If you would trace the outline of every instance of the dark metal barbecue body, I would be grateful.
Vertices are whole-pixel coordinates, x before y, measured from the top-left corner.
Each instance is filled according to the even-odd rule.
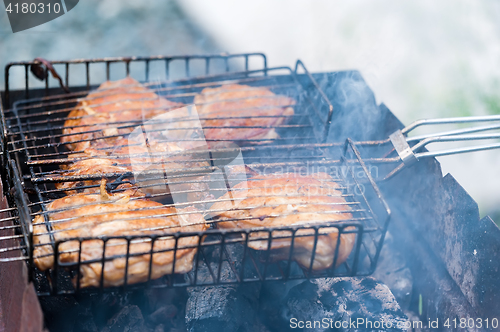
[[[132,73],[131,66],[135,63],[146,71],[143,79],[148,80],[151,61],[165,62],[168,79],[170,66],[176,61],[183,63],[186,78],[174,81],[145,83],[148,87],[170,100],[186,103],[192,102],[193,96],[203,88],[235,83],[266,87],[275,93],[292,97],[296,102],[294,115],[289,117],[288,122],[275,128],[281,137],[271,142],[267,139],[243,141],[240,148],[213,149],[207,160],[211,166],[194,169],[183,169],[171,175],[184,182],[194,175],[203,176],[217,171],[238,153],[243,162],[259,172],[311,172],[326,171],[338,181],[353,217],[342,222],[289,227],[245,230],[226,230],[212,229],[202,233],[177,233],[172,235],[175,239],[174,258],[179,238],[196,235],[199,240],[192,273],[185,276],[170,275],[157,280],[150,280],[145,284],[150,287],[210,285],[256,281],[298,279],[331,276],[356,276],[369,275],[374,271],[388,224],[390,213],[370,173],[371,169],[364,164],[355,146],[351,143],[345,144],[343,154],[336,144],[327,144],[333,107],[316,82],[299,60],[295,70],[286,67],[268,68],[265,56],[257,54],[192,57],[110,59],[52,63],[56,69],[58,64],[65,67],[66,84],[72,92],[66,95],[60,88],[49,88],[47,74],[45,89],[29,89],[28,68],[39,63],[20,63],[8,66],[6,76],[5,107],[11,107],[4,112],[5,136],[5,149],[4,162],[9,173],[5,175],[19,214],[11,217],[17,224],[12,227],[18,229],[19,246],[4,249],[7,254],[21,251],[23,255],[12,255],[4,260],[26,260],[39,295],[66,294],[82,291],[79,287],[80,266],[96,261],[81,261],[61,264],[58,259],[61,241],[53,241],[52,245],[56,264],[49,273],[38,272],[33,263],[32,217],[43,214],[47,223],[47,233],[52,233],[45,206],[55,198],[63,195],[62,190],[55,189],[54,182],[79,181],[106,177],[117,185],[129,174],[112,174],[69,177],[62,174],[59,166],[68,162],[69,153],[59,141],[66,115],[93,86],[89,75],[92,65],[106,65],[106,79],[110,78],[111,63],[125,63],[125,74]],[[292,261],[293,243],[298,231],[309,229],[314,236],[315,249],[319,234],[326,230],[337,231],[339,235],[353,233],[357,236],[353,251],[346,262],[335,269],[339,249],[337,245],[332,268],[317,272],[311,270],[315,253],[313,249],[309,268],[301,269]],[[293,239],[288,260],[272,263],[269,248],[278,231]],[[26,72],[25,91],[9,91],[9,70],[16,65],[24,67]],[[71,65],[85,64],[87,86],[75,88],[68,84]],[[247,246],[251,235],[263,231],[268,234],[265,239],[269,243],[267,252],[255,252]],[[116,237],[126,241],[128,249],[132,241],[145,240],[154,243],[158,236],[100,237],[104,244]],[[217,175],[203,181],[215,186],[212,191],[221,194],[227,189],[216,184],[226,184],[223,176]],[[203,76],[191,77],[190,63],[200,59],[205,65]],[[224,65],[222,73],[210,74],[210,63],[221,59]],[[257,70],[248,67],[254,58],[260,59],[262,64]],[[229,62],[238,60],[243,71],[231,70]],[[221,269],[224,264],[230,265],[231,273],[221,276]],[[148,180],[161,178],[163,174],[152,173]],[[196,273],[203,270],[208,275],[199,280]],[[102,264],[117,257],[106,257],[103,250]],[[129,289],[145,285],[127,285],[127,277],[124,285]],[[126,263],[133,256],[127,248]],[[123,126],[137,126],[137,123],[124,123]],[[77,281],[75,288],[71,282],[74,277]],[[299,76],[299,69],[303,69],[306,73]],[[89,239],[78,238],[79,244]],[[214,226],[218,220],[209,220]],[[169,196],[172,192],[158,196]],[[214,251],[218,252],[214,261]]]

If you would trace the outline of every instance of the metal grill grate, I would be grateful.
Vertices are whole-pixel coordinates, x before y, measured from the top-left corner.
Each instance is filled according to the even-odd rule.
[[[235,160],[251,166],[253,171],[264,173],[308,171],[329,173],[339,185],[340,195],[351,216],[338,223],[326,222],[312,224],[238,230],[218,229],[218,219],[206,218],[212,229],[201,232],[176,232],[167,235],[174,244],[171,248],[156,250],[153,244],[165,240],[166,234],[149,234],[118,236],[80,237],[71,239],[57,240],[49,220],[48,204],[65,195],[68,190],[55,187],[57,183],[95,180],[90,184],[69,190],[99,190],[99,179],[106,178],[109,192],[114,195],[124,191],[118,185],[126,184],[136,190],[146,190],[164,177],[163,171],[152,169],[144,179],[133,179],[133,172],[77,175],[68,173],[60,167],[69,163],[67,156],[76,151],[69,151],[60,140],[66,115],[86,93],[90,83],[84,91],[65,94],[48,89],[35,91],[26,89],[28,95],[33,96],[43,92],[44,96],[29,99],[11,100],[13,107],[4,112],[6,162],[9,170],[7,177],[12,201],[19,208],[5,211],[13,215],[0,221],[6,225],[10,220],[18,223],[7,227],[18,230],[15,237],[21,240],[22,245],[3,248],[3,253],[24,252],[15,258],[2,256],[2,260],[25,259],[29,261],[31,274],[40,295],[65,294],[92,290],[80,288],[81,266],[95,264],[104,268],[107,263],[124,258],[124,278],[119,287],[136,288],[146,285],[152,287],[206,285],[253,281],[297,279],[314,277],[367,275],[373,272],[387,227],[390,212],[353,143],[346,143],[343,154],[337,144],[324,143],[333,109],[319,87],[299,61],[294,71],[287,67],[267,68],[264,56],[264,69],[239,71],[171,81],[144,83],[151,89],[170,100],[189,104],[200,89],[234,83],[267,88],[276,94],[288,96],[295,100],[294,113],[287,122],[276,128],[280,138],[242,141],[241,147],[182,152],[191,161],[205,163],[198,167],[176,169],[167,175],[174,184],[202,183],[208,186],[213,197],[197,201],[173,201],[172,197],[177,194],[201,193],[204,189],[171,187],[167,192],[148,194],[147,198],[161,201],[164,207],[182,208],[191,205],[197,205],[199,213],[208,214],[211,203],[218,202],[230,186],[225,169],[228,161]],[[182,275],[171,273],[152,281],[152,262],[150,258],[146,284],[129,284],[129,261],[137,256],[173,252],[173,267],[179,251],[191,248],[196,250],[192,271]],[[339,237],[350,234],[355,236],[354,248],[346,261],[335,269],[339,254],[339,244],[334,250],[332,267],[319,271],[313,270],[318,240],[325,233],[338,232]],[[33,243],[33,218],[43,216],[46,224],[55,263],[51,270],[40,272],[33,263],[35,248],[42,245]],[[293,260],[293,243],[307,235],[314,243],[308,267],[300,268]],[[290,238],[291,246],[287,257],[274,262],[272,242]],[[102,257],[82,260],[82,247],[89,241],[101,241]],[[76,240],[77,261],[65,262],[60,260],[61,255],[68,254],[62,246]],[[126,248],[125,252],[108,257],[105,252],[110,244],[117,241]],[[267,243],[267,250],[253,250],[247,245],[257,237]],[[148,252],[134,253],[132,248],[139,242],[151,244]],[[114,287],[104,287],[104,274],[100,274],[99,290],[110,290]],[[185,246],[179,245],[185,238],[196,239],[196,244]],[[123,122],[116,125],[136,127],[139,123]],[[247,176],[241,173],[231,181],[245,180]],[[245,69],[248,69],[248,58],[253,55],[238,55],[245,59]],[[189,74],[189,59],[194,57],[185,57],[186,73]],[[126,64],[126,74],[130,72],[128,59],[122,59]],[[120,155],[112,154],[105,157],[119,159]],[[307,73],[298,77],[299,67]],[[1,241],[13,241],[10,235]],[[131,201],[144,199],[132,197]],[[347,213],[334,209],[336,213]],[[141,59],[147,62],[155,59]]]

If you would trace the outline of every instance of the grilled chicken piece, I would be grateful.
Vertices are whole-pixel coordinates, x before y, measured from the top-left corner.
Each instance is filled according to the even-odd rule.
[[[120,166],[118,165],[115,160],[103,158],[90,158],[92,159],[81,160],[70,165],[68,169],[60,175],[64,176],[95,175],[97,176],[107,174],[117,174],[117,177],[129,173],[131,168]],[[89,180],[62,182],[56,183],[55,186],[57,189],[64,190],[67,195],[72,195],[76,193],[99,193],[99,188],[97,186],[100,182],[100,178],[94,178]],[[122,179],[116,189],[125,190],[132,190],[133,192],[132,196],[144,196],[144,193],[131,184],[127,177],[125,181]]]
[[[69,113],[68,118],[65,122],[61,142],[66,144],[67,148],[74,151],[82,151],[97,144],[111,146],[117,141],[134,130],[141,122],[165,113],[181,106],[181,103],[173,102],[159,96],[132,78],[128,77],[117,81],[108,81],[100,85],[98,89],[90,93]]]
[[[175,194],[177,199],[185,199],[189,202],[198,202],[213,198],[209,191],[208,183],[201,181],[205,175],[189,176],[189,172],[196,168],[200,169],[199,173],[208,172],[209,162],[202,160],[209,155],[201,149],[200,155],[180,154],[189,145],[171,142],[153,143],[148,146],[146,144],[122,139],[117,144],[117,148],[110,150],[87,149],[82,153],[71,155],[70,157],[80,159],[67,166],[61,177],[94,175],[91,179],[82,181],[68,181],[56,183],[56,188],[65,191],[69,196],[76,192],[83,193],[99,193],[100,175],[108,174],[115,174],[118,179],[116,191],[120,191],[128,189],[134,191],[133,196],[142,196],[146,194],[160,194],[160,198],[172,193],[185,192],[184,194]],[[167,178],[180,172],[186,174],[173,179],[165,180],[165,173]],[[158,172],[162,173],[149,175],[148,172]],[[194,158],[200,159],[195,161]]]
[[[100,194],[78,194],[55,200],[48,205],[49,222],[55,241],[63,241],[59,246],[59,259],[61,263],[77,263],[81,254],[80,277],[80,287],[99,287],[103,272],[103,287],[124,285],[127,248],[126,239],[111,239],[106,242],[104,272],[101,261],[88,262],[92,260],[100,260],[103,255],[103,241],[96,238],[103,236],[145,236],[130,241],[127,274],[127,284],[147,281],[151,263],[151,278],[155,279],[167,274],[189,272],[192,268],[192,263],[199,237],[193,236],[180,237],[177,243],[174,271],[173,267],[175,239],[168,235],[178,232],[205,231],[208,227],[202,215],[193,206],[182,209],[164,206],[156,202],[145,199],[132,199],[128,193],[109,195],[103,190]],[[54,252],[43,215],[39,215],[34,219],[33,226],[34,233],[33,240],[35,245],[34,262],[41,271],[54,267]],[[147,236],[159,236],[154,243],[152,256],[151,254],[152,242]],[[77,238],[90,238],[81,242],[81,250]]]
[[[233,142],[263,139],[273,139],[279,137],[273,127],[284,123],[288,117],[294,114],[293,107],[295,101],[288,97],[274,94],[266,88],[234,84],[230,84],[215,88],[205,88],[194,99],[199,116],[202,120],[205,137],[212,148],[217,143],[213,140],[229,140]],[[265,128],[243,128],[252,126],[267,127]],[[215,128],[204,128],[206,127],[217,127]]]
[[[116,159],[116,163],[121,164],[130,164],[130,156],[137,162],[142,159],[145,161],[148,160],[150,154],[160,154],[166,157],[172,154],[196,149],[195,145],[190,142],[155,142],[157,141],[148,142],[125,138],[118,139],[112,147],[102,142],[96,142],[91,148],[87,148],[82,151],[68,155],[68,159],[79,160],[79,159],[100,158],[108,158],[112,157]],[[65,169],[69,166],[62,165],[61,168]]]
[[[352,218],[349,207],[344,199],[337,183],[327,173],[320,173],[310,176],[302,176],[291,173],[284,174],[258,175],[234,186],[231,191],[221,197],[221,201],[217,202],[210,208],[211,214],[217,221],[217,227],[235,229],[251,229],[257,227],[300,226],[311,226],[315,224],[331,223],[332,227],[320,228],[314,260],[312,268],[318,270],[329,268],[333,264],[336,247],[339,239],[339,230],[334,227],[335,223]],[[293,259],[305,268],[309,268],[314,246],[314,229],[306,229],[297,231],[293,246]],[[271,244],[272,256],[275,260],[288,259],[292,235],[290,231],[273,231]],[[340,237],[339,251],[336,265],[343,263],[349,255],[355,242],[355,234],[342,233]],[[268,250],[268,233],[256,231],[250,234],[248,246],[256,250]],[[344,230],[349,230],[354,227],[348,227]]]

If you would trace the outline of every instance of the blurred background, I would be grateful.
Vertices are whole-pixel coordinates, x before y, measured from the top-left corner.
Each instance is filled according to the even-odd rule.
[[[32,29],[13,34],[4,11],[0,12],[0,67],[4,67],[8,62],[42,57],[51,60],[96,57],[144,55],[164,55],[229,52],[265,52],[271,66],[293,65],[296,59],[302,59],[311,71],[359,70],[374,92],[379,103],[385,103],[406,125],[417,119],[457,116],[500,114],[500,2],[493,0],[443,0],[438,2],[429,0],[398,1],[394,0],[354,0],[348,1],[326,0],[260,0],[246,1],[214,0],[82,0],[74,9],[56,20]],[[444,174],[451,172],[479,204],[481,216],[488,214],[500,223],[500,150],[439,158]],[[437,145],[430,150],[444,147]],[[3,90],[3,78],[0,85]]]

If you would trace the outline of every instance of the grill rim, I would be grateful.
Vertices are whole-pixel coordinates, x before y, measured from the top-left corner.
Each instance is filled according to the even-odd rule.
[[[230,54],[226,53],[202,55],[203,54],[163,56],[162,55],[154,56],[111,57],[87,59],[59,60],[50,61],[51,64],[62,65],[66,66],[65,84],[69,89],[69,73],[68,69],[70,65],[85,64],[86,68],[86,73],[87,91],[90,86],[89,64],[104,63],[106,66],[106,80],[110,80],[110,65],[113,63],[126,63],[126,74],[130,74],[130,63],[144,61],[146,64],[146,72],[149,73],[149,63],[152,61],[166,61],[167,81],[169,77],[168,63],[177,60],[185,60],[186,77],[190,77],[189,65],[191,60],[196,59],[205,59],[207,71],[206,74],[209,74],[209,62],[215,59],[223,59],[226,66],[226,72],[229,72],[229,59],[243,57],[245,60],[245,68],[248,69],[249,63],[251,57],[260,57],[263,62],[263,69],[267,70],[267,56],[264,53],[256,52],[252,53],[242,53]],[[10,70],[14,67],[24,67],[25,71],[25,86],[26,100],[29,95],[29,72],[28,68],[32,65],[39,65],[44,63],[36,60],[30,61],[21,61],[8,63],[5,68],[5,73],[4,77],[5,83],[5,107],[10,109]],[[49,90],[48,75],[47,68],[45,68],[45,79],[46,83],[45,90]],[[146,74],[146,81],[149,81],[149,74]]]

